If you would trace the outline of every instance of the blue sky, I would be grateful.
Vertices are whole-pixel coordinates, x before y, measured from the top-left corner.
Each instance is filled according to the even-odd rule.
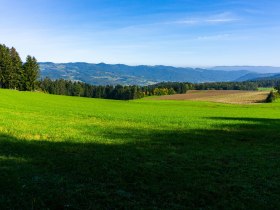
[[[274,0],[23,0],[0,0],[0,43],[15,47],[24,58],[28,54],[34,55],[39,61],[66,62],[83,62],[97,63],[101,62],[112,63],[123,63],[133,65],[143,64],[154,65],[158,64],[180,66],[247,65],[263,65],[280,66],[280,0]]]

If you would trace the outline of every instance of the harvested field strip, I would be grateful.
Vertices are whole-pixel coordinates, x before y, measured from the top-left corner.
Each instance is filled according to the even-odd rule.
[[[147,99],[158,100],[185,100],[202,101],[219,102],[224,103],[228,103],[245,104],[260,103],[264,102],[267,97],[269,93],[269,91],[249,91],[227,90],[191,90],[193,91],[189,91],[185,94],[179,94],[164,96],[147,98]]]

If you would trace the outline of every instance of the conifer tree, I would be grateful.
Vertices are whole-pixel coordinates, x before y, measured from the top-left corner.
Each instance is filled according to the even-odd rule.
[[[23,66],[23,69],[21,77],[21,84],[22,90],[30,91],[35,89],[35,83],[39,76],[39,66],[35,57],[31,57],[29,54],[26,59],[26,61]]]
[[[12,63],[9,51],[9,48],[4,45],[0,45],[0,87],[5,88],[9,88],[9,80],[11,72]]]
[[[21,89],[20,84],[20,79],[22,72],[22,62],[20,57],[18,53],[14,47],[13,46],[10,50],[10,55],[12,63],[9,81],[9,88],[16,89]]]

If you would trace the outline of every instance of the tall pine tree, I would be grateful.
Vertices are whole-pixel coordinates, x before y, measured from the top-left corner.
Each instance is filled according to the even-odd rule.
[[[5,88],[9,88],[9,85],[10,81],[9,80],[10,76],[12,69],[11,71],[12,65],[12,63],[10,55],[9,48],[4,45],[0,45],[0,87]]]
[[[21,89],[20,84],[20,79],[22,72],[22,62],[20,57],[18,53],[14,47],[13,46],[10,50],[10,55],[12,63],[9,81],[9,88],[14,89]]]
[[[23,69],[21,77],[21,86],[22,90],[29,91],[34,90],[36,81],[38,79],[39,75],[39,66],[35,57],[31,57],[29,54],[26,59],[26,61],[23,66]]]

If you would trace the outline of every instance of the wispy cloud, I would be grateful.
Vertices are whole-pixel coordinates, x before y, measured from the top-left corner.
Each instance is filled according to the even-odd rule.
[[[197,41],[241,41],[252,40],[254,37],[250,35],[244,35],[239,33],[233,32],[235,33],[226,33],[216,34],[204,35],[198,36],[194,39]]]
[[[206,19],[205,22],[212,23],[225,23],[238,21],[238,19],[228,18],[218,18],[214,19]]]
[[[227,23],[236,22],[240,20],[240,18],[237,18],[236,15],[231,14],[233,13],[225,12],[225,13],[215,14],[217,15],[205,16],[207,15],[203,16],[190,17],[183,19],[167,22],[167,24],[174,24],[191,25],[189,26],[196,25],[200,25],[219,24],[223,24]]]
[[[216,35],[200,36],[195,39],[198,40],[211,40],[215,41],[220,40],[226,40],[232,38],[232,35],[230,34],[218,34]]]
[[[261,10],[252,9],[246,8],[247,9],[243,9],[243,11],[249,14],[256,15],[261,15],[265,14],[265,12]]]

